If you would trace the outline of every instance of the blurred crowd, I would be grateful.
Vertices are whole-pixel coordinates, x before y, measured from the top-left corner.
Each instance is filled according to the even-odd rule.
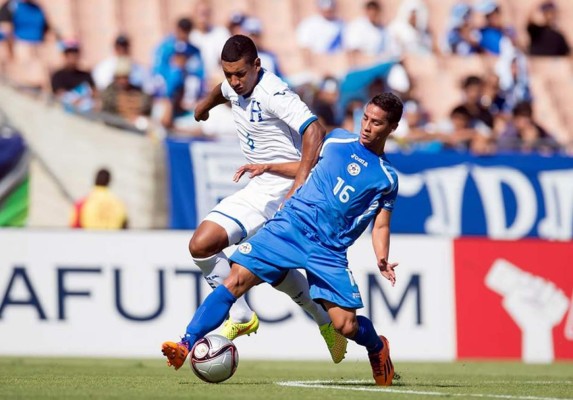
[[[404,116],[391,144],[392,151],[433,152],[450,149],[481,154],[512,152],[573,153],[573,132],[567,138],[559,137],[545,127],[542,117],[534,114],[536,100],[531,88],[527,57],[570,57],[570,46],[557,24],[559,9],[552,0],[533,1],[526,28],[527,41],[518,40],[515,27],[504,25],[503,6],[494,0],[458,1],[450,8],[446,32],[432,32],[429,27],[429,10],[425,0],[402,0],[394,18],[388,21],[385,14],[385,0],[363,1],[362,16],[348,21],[340,15],[336,0],[315,0],[315,13],[301,20],[295,28],[296,39],[304,65],[311,69],[319,54],[341,54],[345,61],[339,74],[329,74],[309,79],[286,75],[281,67],[281,54],[264,44],[265,27],[255,11],[230,14],[226,27],[213,24],[213,8],[209,1],[198,0],[189,14],[175,21],[170,34],[156,44],[147,65],[138,64],[131,54],[131,37],[120,33],[110,45],[111,53],[89,70],[82,68],[82,44],[72,38],[61,38],[39,4],[30,0],[8,0],[0,7],[0,44],[4,53],[0,67],[4,77],[11,60],[17,57],[18,42],[25,42],[41,55],[43,45],[52,34],[60,48],[62,61],[59,69],[51,72],[48,88],[40,86],[39,90],[50,91],[54,99],[70,112],[102,116],[107,123],[144,132],[151,130],[162,136],[184,136],[208,138],[230,138],[236,135],[229,106],[218,106],[206,122],[196,123],[193,113],[197,101],[222,79],[219,60],[221,47],[231,34],[249,35],[257,44],[263,67],[288,81],[328,128],[343,127],[355,132],[359,129],[361,109],[372,94],[384,90],[394,91],[405,103]],[[451,109],[447,118],[439,118],[429,113],[414,89],[416,79],[402,61],[407,55],[425,55],[467,57],[479,55],[490,59],[482,74],[468,74],[459,83],[461,102]]]

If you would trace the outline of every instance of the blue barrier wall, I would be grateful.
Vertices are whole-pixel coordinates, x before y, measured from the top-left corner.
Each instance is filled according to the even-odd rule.
[[[569,240],[573,238],[573,158],[557,156],[525,155],[501,155],[482,157],[453,152],[444,152],[433,154],[389,154],[388,157],[399,173],[400,188],[392,223],[392,232],[399,233],[430,234],[453,236],[486,236],[499,239],[516,239],[524,237],[538,237],[555,240]],[[233,171],[244,162],[238,146],[232,143],[168,140],[170,187],[170,227],[177,229],[193,229],[217,201],[239,189],[246,181],[246,177],[239,186],[231,181]]]

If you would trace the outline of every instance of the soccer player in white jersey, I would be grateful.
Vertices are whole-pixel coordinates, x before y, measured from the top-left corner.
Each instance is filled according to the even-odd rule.
[[[222,66],[226,80],[216,86],[208,96],[196,106],[195,115],[196,120],[206,120],[209,116],[209,110],[230,100],[242,151],[248,163],[237,171],[233,179],[237,180],[246,172],[250,172],[253,177],[246,187],[221,201],[200,224],[190,240],[189,249],[195,263],[201,270],[205,278],[214,290],[231,274],[229,262],[223,250],[229,246],[240,243],[252,235],[277,212],[282,202],[303,184],[317,160],[325,131],[300,97],[290,90],[286,83],[273,74],[261,68],[256,47],[251,39],[242,35],[235,35],[225,43],[221,56]],[[311,299],[307,281],[300,271],[292,270],[280,281],[274,282],[274,286],[288,295],[300,306],[311,315],[317,324],[335,364],[342,360],[346,351],[347,340],[333,328],[329,315],[323,307]],[[255,332],[259,325],[258,317],[250,308],[244,298],[240,298],[231,309],[221,334],[232,340],[238,336]],[[162,345],[162,352],[167,358],[167,364],[178,370],[183,363],[189,349],[184,340],[180,343],[166,342]]]
[[[403,109],[401,101],[392,93],[383,93],[372,98],[365,108],[359,136],[342,129],[335,129],[325,138],[319,160],[306,183],[286,202],[283,208],[252,237],[242,243],[231,257],[232,267],[230,276],[206,298],[187,327],[184,338],[190,346],[223,321],[232,304],[252,287],[262,282],[274,283],[294,268],[302,267],[306,270],[312,298],[325,306],[337,331],[366,348],[376,385],[391,386],[395,370],[390,357],[388,339],[378,335],[371,321],[363,316],[356,316],[356,309],[363,307],[360,293],[348,265],[347,250],[373,221],[372,242],[379,272],[394,285],[396,280],[395,269],[397,263],[389,263],[390,219],[398,189],[398,176],[384,154],[385,140],[397,128]]]

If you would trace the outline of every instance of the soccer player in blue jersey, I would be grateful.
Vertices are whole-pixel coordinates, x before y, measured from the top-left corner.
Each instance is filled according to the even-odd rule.
[[[262,282],[273,283],[280,280],[290,269],[302,267],[306,270],[311,297],[326,308],[336,330],[346,337],[366,347],[376,384],[386,386],[391,385],[395,373],[390,357],[388,340],[383,336],[379,336],[368,318],[356,315],[356,309],[363,307],[360,293],[348,265],[347,250],[373,220],[372,243],[380,273],[394,285],[396,280],[395,269],[397,263],[388,262],[389,252],[390,218],[398,188],[397,174],[383,153],[386,139],[397,128],[403,109],[401,101],[394,94],[384,93],[371,99],[365,108],[359,136],[341,129],[335,129],[324,140],[319,160],[305,184],[286,202],[282,210],[251,238],[241,244],[231,258],[232,266],[230,276],[206,298],[189,324],[181,345],[181,353],[185,353],[199,339],[222,323],[234,302],[252,287]]]

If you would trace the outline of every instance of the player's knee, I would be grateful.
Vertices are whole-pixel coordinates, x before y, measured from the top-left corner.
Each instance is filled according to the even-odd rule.
[[[333,325],[336,330],[342,335],[349,338],[353,337],[356,333],[358,328],[358,324],[355,317],[345,316],[346,317],[337,318],[332,320]]]
[[[218,253],[222,249],[219,249],[217,243],[216,243],[206,235],[201,234],[196,232],[192,237],[189,242],[189,251],[192,257],[197,258],[206,258]]]

